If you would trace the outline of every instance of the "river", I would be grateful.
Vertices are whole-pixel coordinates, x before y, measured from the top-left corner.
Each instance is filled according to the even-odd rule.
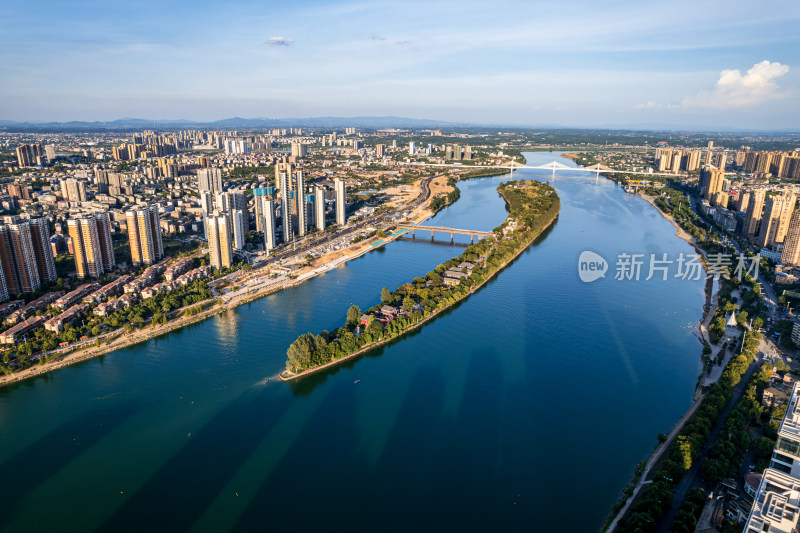
[[[286,347],[301,333],[338,327],[351,303],[366,308],[378,301],[381,287],[393,288],[461,253],[464,244],[432,243],[424,236],[393,243],[298,286],[157,339],[0,389],[0,530],[121,531],[173,530],[214,531],[278,528],[305,530],[461,530],[596,531],[636,466],[689,407],[700,368],[700,347],[689,326],[699,319],[704,301],[702,281],[615,281],[613,261],[618,252],[691,254],[691,246],[674,236],[675,229],[654,208],[605,179],[587,173],[520,170],[515,175],[551,181],[561,197],[562,212],[555,225],[511,265],[469,299],[416,332],[376,352],[287,385],[274,378],[284,367]],[[508,176],[460,182],[461,198],[425,224],[491,230],[507,216],[496,186]],[[609,276],[590,284],[578,280],[577,259],[588,248],[611,262]],[[532,166],[555,160],[575,166],[555,153],[525,153]]]

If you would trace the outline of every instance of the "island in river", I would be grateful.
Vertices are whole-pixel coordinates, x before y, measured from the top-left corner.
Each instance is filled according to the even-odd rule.
[[[510,216],[493,231],[493,235],[467,247],[461,255],[446,262],[424,276],[417,277],[391,292],[387,289],[382,290],[381,304],[373,306],[364,314],[355,306],[350,307],[346,324],[330,333],[325,330],[316,335],[308,333],[299,336],[287,349],[286,370],[280,376],[285,382],[339,363],[367,352],[415,329],[475,292],[520,254],[546,229],[555,221],[560,210],[560,201],[554,187],[531,179],[504,183],[498,186],[498,191],[505,201]]]

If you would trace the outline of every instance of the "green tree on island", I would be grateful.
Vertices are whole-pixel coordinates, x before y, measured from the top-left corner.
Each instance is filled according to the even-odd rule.
[[[388,288],[384,287],[381,292],[381,299],[384,304],[387,304],[391,302],[391,293]]]
[[[314,336],[310,333],[306,333],[297,338],[290,346],[287,351],[288,360],[287,363],[287,368],[295,371],[299,369],[307,367],[311,359],[312,354],[316,348]]]
[[[347,326],[352,327],[358,324],[360,320],[362,313],[361,309],[357,305],[353,305],[348,309],[347,316]]]

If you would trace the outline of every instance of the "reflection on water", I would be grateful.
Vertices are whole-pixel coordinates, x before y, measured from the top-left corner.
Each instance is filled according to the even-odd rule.
[[[558,222],[503,272],[466,301],[406,337],[332,369],[286,385],[273,378],[284,368],[286,347],[300,334],[340,327],[351,304],[367,308],[379,302],[381,287],[396,287],[461,253],[464,244],[400,240],[297,287],[273,295],[152,341],[0,390],[0,472],[7,481],[0,490],[6,512],[0,514],[0,530],[137,531],[150,529],[208,531],[263,529],[264,525],[302,530],[371,529],[390,520],[394,529],[505,530],[577,531],[596,530],[635,466],[655,446],[655,436],[671,427],[689,404],[699,367],[699,345],[685,325],[697,320],[704,300],[702,283],[675,281],[651,283],[580,282],[575,271],[578,254],[588,247],[609,258],[620,251],[688,252],[687,245],[673,236],[675,229],[648,205],[602,178],[564,173],[552,180],[563,202]],[[490,231],[507,217],[495,187],[507,176],[461,181],[462,198],[427,223]],[[557,159],[555,153],[527,154],[533,166]],[[518,170],[514,176],[550,179],[549,172]],[[315,512],[287,512],[312,501]],[[575,497],[582,511],[574,514]]]

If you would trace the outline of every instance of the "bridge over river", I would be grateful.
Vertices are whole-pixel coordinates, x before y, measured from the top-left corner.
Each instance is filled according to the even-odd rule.
[[[470,235],[470,243],[474,242],[475,236],[479,239],[492,236],[493,232],[485,231],[453,228],[438,226],[421,226],[410,224],[397,224],[397,227],[401,229],[410,230],[413,238],[415,238],[416,231],[430,231],[431,241],[433,241],[436,232],[445,233],[449,233],[451,238],[451,243],[453,243],[455,234]]]

